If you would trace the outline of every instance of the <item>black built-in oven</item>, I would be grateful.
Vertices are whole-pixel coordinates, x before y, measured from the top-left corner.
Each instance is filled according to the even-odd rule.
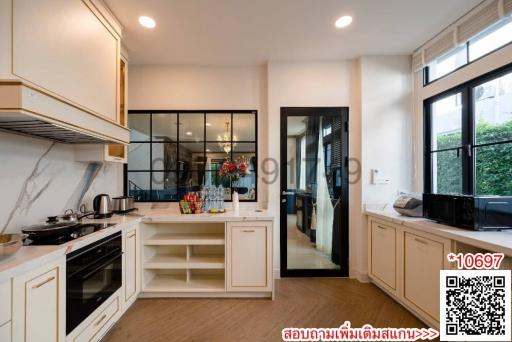
[[[114,234],[73,252],[67,255],[66,316],[66,333],[68,334],[72,331],[97,308],[121,287],[122,281],[122,243],[121,232]]]

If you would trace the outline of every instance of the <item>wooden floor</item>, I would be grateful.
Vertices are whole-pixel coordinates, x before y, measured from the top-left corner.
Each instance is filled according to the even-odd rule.
[[[372,284],[362,284],[355,280],[344,279],[318,278],[296,279],[289,278],[276,281],[276,300],[258,299],[140,299],[131,307],[103,340],[108,342],[121,341],[125,342],[134,341],[140,342],[177,341],[281,341],[281,329],[287,327],[337,327],[347,320],[351,321],[353,327],[359,327],[367,323],[377,327],[426,327],[419,320]]]

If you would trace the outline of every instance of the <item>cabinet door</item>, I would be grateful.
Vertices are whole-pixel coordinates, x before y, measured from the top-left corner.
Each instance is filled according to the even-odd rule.
[[[13,60],[12,67],[14,75],[36,86],[59,99],[117,123],[118,107],[118,70],[120,50],[120,38],[88,1],[50,0],[13,0]]]
[[[11,340],[11,323],[9,322],[1,326],[0,327],[0,341],[5,342],[10,342]]]
[[[391,226],[382,224],[372,220],[371,229],[371,256],[370,271],[372,276],[394,291],[396,288],[396,228]]]
[[[272,241],[271,223],[245,222],[243,223],[232,223],[228,224],[227,252],[227,287],[228,291],[270,291],[272,287],[271,255]]]
[[[36,342],[49,342],[64,341],[65,335],[64,331],[65,303],[65,297],[64,293],[65,289],[65,257],[62,260],[31,272],[14,278],[13,283],[13,314],[12,327],[13,341]]]
[[[415,306],[439,322],[439,311],[440,271],[444,266],[444,254],[443,243],[414,234],[405,231],[404,238],[404,299]]]
[[[124,253],[125,263],[125,275],[124,286],[125,302],[129,301],[134,300],[137,295],[138,289],[138,284],[137,277],[138,271],[137,267],[138,255],[138,235],[137,229],[133,229],[126,232],[125,237],[125,249]]]

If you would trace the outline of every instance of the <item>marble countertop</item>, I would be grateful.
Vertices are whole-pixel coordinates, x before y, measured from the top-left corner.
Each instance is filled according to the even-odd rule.
[[[60,245],[48,246],[22,246],[18,252],[11,256],[0,260],[0,282],[7,278],[17,275],[66,255],[71,252],[103,238],[141,222],[151,223],[180,222],[230,222],[253,221],[268,221],[274,218],[264,210],[242,210],[236,213],[229,210],[225,213],[219,214],[195,214],[185,215],[180,213],[178,208],[168,208],[166,209],[145,209],[126,215],[115,215],[107,219],[83,219],[82,223],[96,222],[105,223],[112,223],[116,225],[99,231]]]
[[[421,230],[421,231],[454,240],[490,251],[503,253],[512,257],[512,230],[496,231],[478,231],[462,229],[441,224],[435,222],[424,218],[416,218],[406,217],[390,210],[366,210],[366,214],[378,218],[392,222],[396,224],[403,225],[409,228]]]

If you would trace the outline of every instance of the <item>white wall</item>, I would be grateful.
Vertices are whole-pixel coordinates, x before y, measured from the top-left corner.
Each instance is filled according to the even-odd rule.
[[[32,138],[8,133],[0,132],[0,188],[2,192],[0,198],[0,233],[11,233],[20,232],[22,227],[44,221],[47,216],[62,215],[67,208],[77,210],[80,203],[86,203],[88,209],[92,211],[92,198],[99,193],[105,193],[115,196],[122,195],[122,164],[114,163],[90,163],[74,162],[74,153],[72,145],[59,144],[46,140]]]
[[[363,187],[363,204],[383,204],[393,202],[399,190],[411,191],[412,187],[412,90],[411,63],[410,56],[363,56],[361,60],[361,72],[362,134],[364,138],[362,146],[362,157],[363,171],[362,175]],[[371,169],[378,169],[381,177],[389,179],[389,184],[371,185]]]
[[[423,101],[428,98],[489,72],[506,65],[512,62],[512,45],[508,45],[440,79],[423,88],[422,79],[422,71],[414,73],[414,88],[413,93],[414,109],[413,122],[414,152],[413,179],[414,191],[423,192]]]
[[[268,149],[267,140],[267,83],[266,79],[267,73],[265,66],[166,66],[144,65],[131,65],[129,69],[129,87],[128,106],[129,110],[140,109],[179,109],[183,110],[194,109],[213,110],[217,109],[240,110],[248,109],[253,110],[258,110],[258,157],[260,161],[266,158]],[[268,199],[267,188],[260,178],[258,182],[258,207],[266,207]],[[250,203],[241,203],[242,208],[255,206]],[[258,175],[262,175],[261,167]]]

